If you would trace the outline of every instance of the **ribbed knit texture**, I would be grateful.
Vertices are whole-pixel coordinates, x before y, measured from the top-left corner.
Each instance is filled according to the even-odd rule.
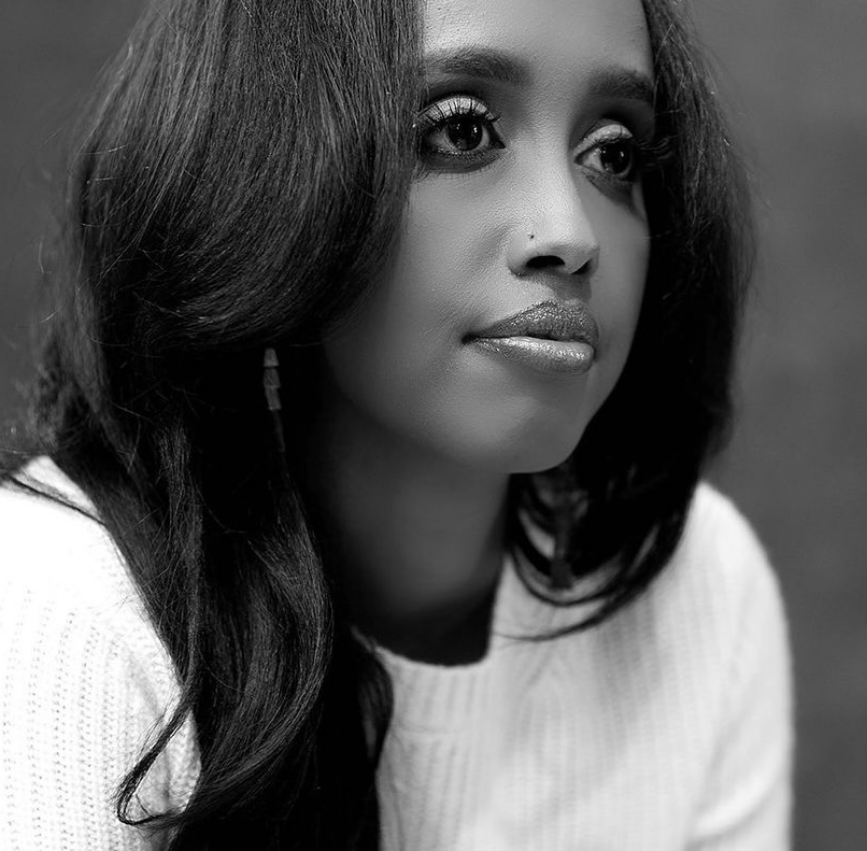
[[[587,609],[556,608],[529,595],[507,558],[497,591],[488,651],[478,663],[453,668],[417,663],[377,647],[395,682],[396,710],[379,775],[384,851],[779,851],[789,848],[792,742],[791,676],[786,627],[777,583],[749,527],[724,496],[702,485],[677,555],[647,595],[598,629],[543,643],[523,642],[509,636],[535,634],[578,621]],[[142,832],[117,823],[111,799],[121,778],[178,694],[170,663],[144,613],[141,601],[112,542],[98,524],[76,512],[29,494],[0,491],[0,850],[94,851],[160,848]],[[152,809],[184,803],[196,779],[195,732],[187,725],[152,771],[141,802]],[[31,464],[30,473],[86,506],[86,500],[50,461]]]

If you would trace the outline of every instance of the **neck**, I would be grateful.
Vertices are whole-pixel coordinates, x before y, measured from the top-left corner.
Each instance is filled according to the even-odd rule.
[[[327,546],[327,554],[337,572],[351,619],[364,632],[399,654],[446,664],[466,663],[485,654],[494,592],[502,563],[508,475],[489,475],[439,457],[384,431],[340,401],[317,419],[307,441],[303,477]]]

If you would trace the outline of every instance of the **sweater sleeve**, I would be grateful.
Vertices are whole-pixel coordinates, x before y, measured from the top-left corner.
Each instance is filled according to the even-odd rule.
[[[133,764],[145,738],[158,719],[146,693],[131,672],[130,658],[101,624],[81,615],[7,592],[0,605],[0,669],[3,673],[0,718],[0,846],[8,851],[34,851],[38,849],[142,851],[161,847],[138,829],[123,825],[116,817],[113,799],[122,778]],[[156,789],[165,784],[164,768],[157,765],[152,782]]]
[[[141,615],[140,601],[115,550],[95,522],[39,498],[0,493],[0,847],[5,851],[104,851],[154,851],[165,844],[144,829],[122,824],[116,814],[115,797],[122,779],[135,763],[175,697],[176,689],[168,658],[151,627]],[[183,728],[153,765],[133,804],[159,813],[185,798],[194,783],[195,754],[190,731]],[[143,812],[134,808],[131,815],[140,818]]]
[[[726,549],[743,569],[731,656],[728,667],[726,697],[715,755],[688,851],[787,851],[790,846],[790,829],[793,737],[791,663],[785,617],[778,582],[751,531],[744,524],[743,533],[725,543]]]

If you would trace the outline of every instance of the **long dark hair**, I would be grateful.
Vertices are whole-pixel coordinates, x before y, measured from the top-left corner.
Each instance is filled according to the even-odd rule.
[[[667,563],[680,538],[691,498],[702,471],[727,442],[733,409],[732,376],[740,319],[753,259],[751,203],[745,172],[734,149],[683,4],[662,0],[643,0],[655,64],[657,136],[664,153],[642,180],[653,242],[646,291],[636,334],[625,369],[611,395],[589,425],[575,452],[564,464],[543,474],[513,477],[515,517],[525,516],[558,538],[557,558],[549,565],[514,522],[520,548],[539,572],[567,573],[570,578],[595,576],[594,590],[581,599],[600,602],[593,615],[581,622],[581,629],[598,624],[642,593]]]
[[[124,556],[175,665],[182,693],[177,711],[119,791],[118,810],[123,819],[171,830],[171,848],[377,848],[378,816],[374,776],[391,709],[390,683],[379,662],[353,639],[292,462],[282,463],[261,389],[262,350],[273,345],[281,355],[286,433],[303,417],[307,362],[323,329],[354,305],[392,245],[413,171],[412,121],[419,95],[419,35],[413,0],[167,1],[150,7],[105,80],[88,134],[74,157],[68,202],[67,258],[53,275],[55,310],[41,354],[33,446],[5,472],[8,479],[28,456],[46,452],[88,494]],[[745,277],[746,203],[739,170],[689,32],[669,0],[645,0],[656,65],[658,123],[671,153],[644,181],[652,237],[651,268],[638,334],[622,378],[569,461],[548,473],[512,477],[509,538],[537,572],[604,577],[598,612],[581,629],[610,617],[649,585],[676,547],[693,490],[706,462],[722,443],[731,410],[730,380],[738,314]],[[202,769],[193,796],[183,810],[137,818],[130,808],[137,788],[184,718],[194,718]],[[555,565],[535,549],[524,531],[530,522],[554,532],[560,543]]]

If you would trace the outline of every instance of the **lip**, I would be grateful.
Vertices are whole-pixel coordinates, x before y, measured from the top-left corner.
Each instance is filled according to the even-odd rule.
[[[582,301],[563,302],[545,301],[505,318],[470,336],[468,341],[488,351],[516,361],[537,371],[549,373],[583,373],[589,369],[595,358],[599,340],[599,330],[596,322]]]
[[[582,342],[591,346],[594,350],[598,347],[599,333],[597,323],[582,301],[560,303],[552,301],[544,301],[497,322],[477,333],[471,335],[472,338],[497,339],[512,337],[525,337],[565,342]]]

